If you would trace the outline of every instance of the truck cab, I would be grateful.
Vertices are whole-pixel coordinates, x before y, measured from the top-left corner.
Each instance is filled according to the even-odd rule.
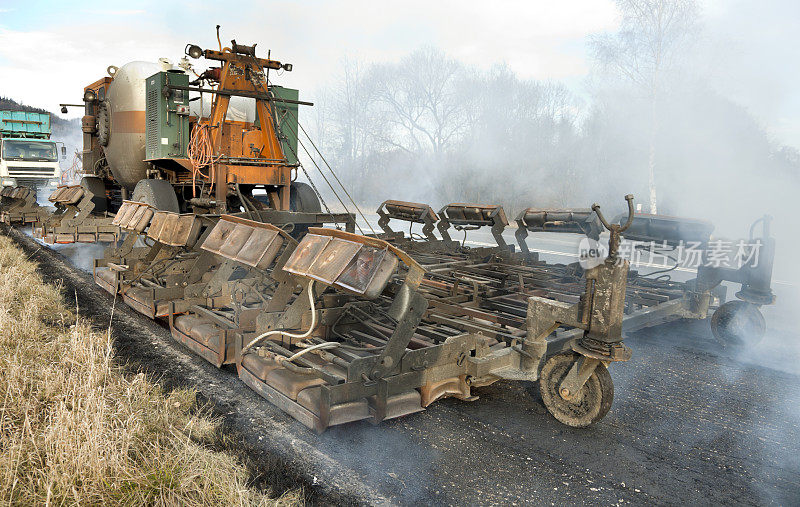
[[[50,115],[46,113],[15,111],[0,111],[0,185],[5,186],[22,186],[44,190],[48,188],[53,189],[60,183],[61,177],[57,143],[50,140]]]

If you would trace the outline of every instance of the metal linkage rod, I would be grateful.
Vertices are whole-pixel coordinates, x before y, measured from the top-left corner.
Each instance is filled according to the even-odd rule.
[[[342,189],[359,214],[365,222],[371,231],[374,236],[376,233],[370,222],[366,218],[362,211],[346,188],[343,184],[340,179],[305,129],[299,121],[298,116],[294,114],[290,109],[285,110],[296,120],[299,128],[311,144],[315,151],[320,157],[336,181]],[[322,175],[322,171],[318,166],[309,152],[303,145],[298,132],[293,132],[297,137],[298,141],[304,149],[320,172]]]
[[[297,136],[298,142],[319,172],[322,177],[334,194],[334,195],[348,214],[350,212],[346,205],[340,197],[333,186],[315,160],[310,152],[300,138],[297,132],[289,127],[293,134]],[[364,232],[356,221],[355,225],[363,236]],[[294,150],[290,147],[290,149],[298,160],[299,164],[299,158]],[[303,169],[307,177],[308,177],[308,173]],[[302,164],[300,164],[301,168]]]
[[[298,132],[291,128],[293,134],[297,137],[298,142],[308,155],[312,162],[320,173],[326,183],[332,191],[337,199],[343,207],[347,213],[351,213],[339,196],[331,183],[324,174],[322,170],[311,155],[309,151],[302,142]],[[308,173],[299,161],[298,154],[289,146],[290,149],[298,160],[298,164],[302,169],[320,199],[324,203],[321,194],[315,186]],[[275,99],[274,95],[269,88],[268,76],[265,83],[258,83],[264,90],[268,97],[267,100],[271,100]],[[279,126],[275,114],[274,108],[272,108],[272,119],[275,132],[279,134],[280,132]],[[363,236],[364,233],[360,226],[356,222],[355,224]],[[296,119],[298,118],[288,108],[286,111],[291,114]],[[254,58],[254,63],[259,66],[258,61]],[[330,210],[325,204],[326,208],[330,214]],[[346,188],[342,187],[346,193]],[[335,173],[332,173],[335,177]],[[264,70],[262,66],[262,71]],[[362,218],[364,218],[362,213]],[[368,226],[369,222],[367,222]],[[299,126],[299,119],[298,124]]]
[[[375,231],[368,220],[367,220],[359,206],[356,203],[333,169],[327,161],[310,136],[306,131],[298,119],[298,125],[313,147],[343,190],[371,231],[375,235]]]

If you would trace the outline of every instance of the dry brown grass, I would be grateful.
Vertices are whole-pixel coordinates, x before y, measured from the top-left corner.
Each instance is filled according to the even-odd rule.
[[[79,318],[65,304],[57,287],[44,283],[24,254],[5,235],[0,238],[0,433],[0,502],[7,504],[234,504],[288,504],[300,502],[298,494],[286,495],[276,500],[248,487],[248,475],[244,467],[226,453],[212,450],[206,444],[219,441],[218,425],[196,406],[194,393],[179,389],[166,394],[142,375],[126,376],[113,362],[109,333],[92,331],[88,323]]]

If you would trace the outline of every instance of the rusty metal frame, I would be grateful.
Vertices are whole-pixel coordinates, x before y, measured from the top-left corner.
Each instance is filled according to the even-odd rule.
[[[248,305],[248,298],[257,300],[263,306],[271,302],[270,294],[265,294],[257,288],[262,280],[271,280],[275,289],[274,295],[287,301],[292,292],[286,293],[284,279],[280,270],[292,252],[297,243],[288,233],[272,224],[257,222],[236,216],[222,215],[197,244],[203,252],[187,277],[187,283],[181,296],[170,301],[168,315],[171,331],[174,338],[193,350],[217,367],[235,362],[236,351],[233,344],[237,337],[246,330],[252,331],[255,327],[255,317],[242,318],[242,312],[254,313]],[[218,349],[214,349],[175,327],[176,314],[198,315],[211,319],[220,332]],[[269,258],[254,262],[251,258],[241,256],[253,236],[261,233],[280,238],[279,251],[271,245],[266,245]],[[250,231],[248,237],[235,238],[231,232],[237,227],[245,227]],[[216,266],[207,282],[191,276],[206,272],[211,264]],[[219,309],[238,307],[240,312],[231,314],[230,318],[220,315]]]
[[[628,265],[609,262],[588,275],[592,283],[583,283],[572,305],[538,297],[529,293],[547,294],[540,287],[528,292],[513,273],[557,275],[539,267],[497,261],[486,263],[460,259],[427,271],[418,259],[427,255],[406,253],[392,242],[332,230],[312,229],[308,233],[343,238],[392,250],[409,268],[385,289],[383,297],[373,301],[362,300],[357,296],[316,294],[319,331],[308,340],[318,345],[331,340],[350,345],[298,359],[296,365],[275,367],[262,378],[239,357],[237,361],[240,378],[256,391],[315,431],[322,431],[333,421],[351,421],[357,414],[374,422],[422,409],[440,397],[451,396],[472,400],[471,386],[486,385],[502,379],[536,380],[540,367],[539,359],[577,350],[588,358],[597,354],[580,348],[583,340],[607,338],[612,347],[621,342],[622,300]],[[258,315],[256,330],[243,335],[244,342],[269,329],[299,329],[308,324],[311,309],[302,293],[283,311]],[[308,383],[298,376],[289,387],[280,379],[292,375],[295,370],[324,382],[314,386],[317,405],[310,410],[295,391]],[[265,343],[266,358],[297,351],[297,340]],[[526,337],[551,320],[539,343],[537,364],[530,365],[531,354]],[[539,309],[567,307],[571,317],[542,313]],[[424,274],[417,283],[407,283],[413,272]],[[617,355],[603,356],[603,362],[628,359]],[[579,384],[591,373],[584,367],[577,378]],[[348,406],[352,415],[331,419],[331,413],[342,414]],[[469,277],[489,283],[468,284],[462,281]],[[331,376],[329,368],[338,368],[339,373]],[[368,405],[368,416],[363,412],[364,402]],[[308,283],[296,282],[308,291]],[[504,298],[519,301],[513,306]],[[573,290],[580,282],[568,283]],[[627,350],[621,345],[612,350]]]
[[[507,245],[488,248],[476,257],[449,239],[416,241],[390,230],[376,237],[327,228],[311,227],[300,246],[282,227],[251,221],[240,216],[206,217],[206,231],[191,248],[158,243],[128,267],[107,260],[105,266],[119,269],[104,289],[122,292],[126,302],[152,318],[166,314],[173,337],[216,366],[235,363],[241,381],[315,431],[323,431],[331,425],[365,419],[373,423],[420,411],[443,396],[473,401],[472,389],[502,380],[538,380],[547,359],[560,354],[572,354],[576,359],[557,389],[568,401],[601,364],[627,360],[632,353],[623,343],[624,331],[677,318],[704,318],[712,306],[725,297],[719,280],[735,278],[759,291],[765,273],[705,271],[692,284],[628,275],[629,265],[616,257],[620,236],[630,224],[607,223],[596,205],[590,213],[558,210],[573,214],[570,220],[549,220],[559,215],[541,209],[541,224],[524,219],[525,230],[556,229],[574,233],[599,222],[610,230],[609,260],[585,272],[575,265],[550,265],[530,255],[515,255]],[[326,273],[298,268],[290,259],[315,236],[389,252],[403,263],[377,296],[369,298],[336,285],[345,264],[354,260],[353,249]],[[288,245],[263,268],[258,259],[241,254],[243,246],[217,247],[203,247],[215,225],[251,227],[252,234],[280,235]],[[173,259],[181,249],[198,254],[170,274],[176,286],[146,286],[152,305],[127,300],[132,275],[160,260]],[[175,319],[182,314],[201,318],[217,333],[214,346],[175,326]],[[468,226],[491,226],[496,235],[502,234],[501,207],[480,206],[481,218],[453,219]],[[404,209],[406,217],[431,227],[432,209],[396,201],[398,207],[385,212],[383,218]],[[281,332],[243,354],[243,345],[269,331]],[[286,358],[315,345],[321,348],[287,363]],[[310,327],[315,322],[306,338],[285,336]],[[445,207],[436,218],[450,223],[450,210]],[[168,310],[158,311],[159,300]]]
[[[399,234],[389,226],[390,219],[393,219],[422,224],[423,226],[422,233],[426,240],[435,242],[439,240],[433,235],[434,225],[440,218],[429,205],[420,203],[392,200],[382,202],[377,211],[379,218],[378,224],[388,239],[394,239]]]
[[[503,207],[499,205],[486,205],[470,203],[453,203],[443,206],[438,213],[439,219],[437,226],[442,239],[452,247],[459,243],[453,241],[448,231],[452,226],[457,230],[467,230],[476,229],[490,225],[492,234],[498,246],[504,250],[510,248],[501,234],[509,224]]]

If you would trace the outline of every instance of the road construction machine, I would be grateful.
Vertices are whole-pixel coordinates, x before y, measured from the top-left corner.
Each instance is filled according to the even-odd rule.
[[[255,48],[231,41],[229,48],[207,49],[188,44],[180,64],[134,62],[108,69],[108,75],[84,88],[84,177],[80,185],[58,187],[49,198],[57,210],[47,214],[12,187],[4,188],[0,211],[34,212],[34,235],[47,243],[108,242],[102,258],[94,259],[93,276],[96,284],[140,313],[168,325],[174,338],[217,367],[231,366],[246,385],[308,427],[317,430],[365,419],[374,423],[421,411],[443,397],[475,402],[482,387],[502,380],[536,382],[543,404],[560,423],[583,428],[604,418],[615,396],[609,366],[632,357],[622,332],[678,318],[704,319],[725,300],[724,279],[740,283],[750,325],[758,332],[759,321],[752,307],[773,302],[770,286],[773,245],[765,219],[763,239],[769,246],[759,268],[751,263],[737,270],[708,269],[686,284],[636,273],[620,251],[623,238],[653,238],[673,245],[690,237],[708,243],[711,230],[703,223],[634,215],[633,196],[626,196],[627,213],[618,220],[606,220],[598,205],[583,209],[524,209],[516,219],[518,248],[503,235],[510,223],[501,205],[453,203],[436,212],[426,204],[389,200],[380,205],[377,233],[351,199],[354,212],[332,213],[314,186],[297,181],[298,170],[308,176],[298,156],[302,132],[316,149],[298,121],[299,91],[274,85],[269,76],[293,70],[291,64],[257,56]],[[589,266],[543,262],[526,237],[541,232],[579,234],[594,242],[607,241],[606,253]],[[456,230],[465,232],[488,227],[496,244],[477,246],[453,239]],[[741,307],[729,307],[716,326],[734,338]],[[393,231],[397,224],[422,226],[422,235]],[[215,62],[198,73],[189,58]]]

